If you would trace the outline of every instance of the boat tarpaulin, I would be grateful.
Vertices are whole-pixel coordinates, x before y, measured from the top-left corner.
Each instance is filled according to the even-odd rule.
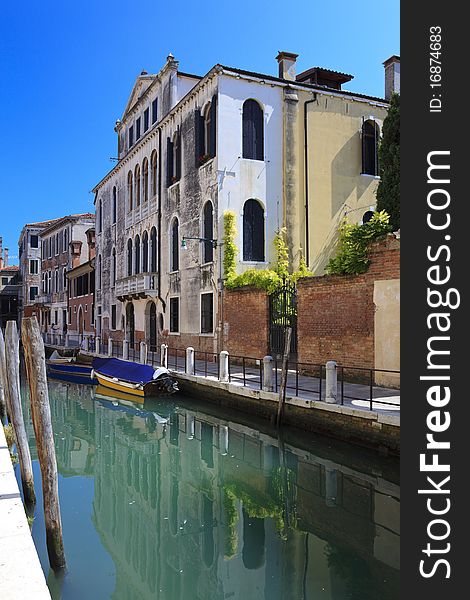
[[[145,365],[133,362],[125,361],[113,358],[103,358],[93,357],[93,369],[98,373],[132,383],[147,383],[153,380],[155,369],[149,365]]]

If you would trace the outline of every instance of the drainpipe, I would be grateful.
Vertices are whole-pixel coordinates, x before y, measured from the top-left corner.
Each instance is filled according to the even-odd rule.
[[[307,268],[310,264],[309,249],[309,198],[308,175],[308,132],[307,105],[316,101],[317,99],[317,93],[313,91],[313,98],[304,102],[304,155],[305,187],[305,230],[306,234],[305,257]]]
[[[161,303],[164,313],[166,309],[166,304],[161,295],[161,207],[162,185],[162,157],[161,153],[162,149],[161,137],[162,133],[161,128],[158,128],[158,211],[157,234],[157,296]]]

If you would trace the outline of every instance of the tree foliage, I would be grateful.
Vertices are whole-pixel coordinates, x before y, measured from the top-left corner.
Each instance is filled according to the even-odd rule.
[[[399,94],[393,94],[391,99],[390,106],[387,116],[384,121],[382,135],[382,139],[379,150],[379,164],[380,180],[377,191],[377,211],[386,211],[390,216],[390,224],[393,231],[397,231],[400,227],[400,98]]]
[[[328,274],[346,275],[365,273],[369,265],[368,250],[371,243],[379,237],[391,231],[389,215],[384,211],[380,212],[375,212],[370,221],[363,224],[351,224],[345,219],[340,226],[339,231],[339,241],[336,256],[330,260],[326,268]]]

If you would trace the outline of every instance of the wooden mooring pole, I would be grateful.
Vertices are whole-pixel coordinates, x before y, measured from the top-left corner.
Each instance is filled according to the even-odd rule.
[[[31,457],[28,443],[28,439],[24,423],[20,389],[19,370],[19,342],[17,326],[15,321],[8,321],[5,334],[5,355],[6,377],[9,401],[11,414],[10,415],[15,435],[16,443],[18,454],[25,504],[28,505],[34,504],[36,500],[35,495],[33,474]]]
[[[0,417],[6,413],[11,421],[9,404],[8,389],[6,375],[6,369],[5,346],[3,334],[0,327]]]
[[[281,379],[279,393],[278,414],[277,412],[276,424],[280,426],[284,410],[286,391],[287,383],[288,365],[288,361],[290,353],[291,338],[292,330],[291,326],[286,328],[285,344],[282,364]]]
[[[65,557],[63,544],[61,519],[58,489],[58,475],[47,383],[44,346],[36,317],[22,319],[22,337],[30,394],[32,416],[42,477],[47,550],[51,567],[56,571],[65,567]]]

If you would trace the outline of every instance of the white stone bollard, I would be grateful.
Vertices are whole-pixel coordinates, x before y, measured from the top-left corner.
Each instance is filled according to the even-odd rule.
[[[228,426],[220,425],[219,428],[219,446],[220,454],[224,456],[228,453],[229,430]]]
[[[331,507],[336,505],[337,491],[337,470],[327,467],[325,469],[325,502],[327,506]]]
[[[122,356],[123,360],[128,360],[129,354],[129,341],[126,339],[124,339],[123,342],[123,354]]]
[[[96,354],[100,354],[101,348],[101,338],[100,336],[96,336],[95,339],[95,352]]]
[[[273,363],[273,359],[270,355],[263,357],[263,383],[262,387],[263,391],[273,392],[274,388],[274,378]]]
[[[69,346],[69,334],[67,334],[69,333],[65,334],[65,347],[68,348]]]
[[[337,403],[337,365],[336,361],[328,361],[326,364],[326,382],[325,401],[328,403]]]
[[[229,353],[226,351],[220,351],[219,376],[219,380],[222,382],[229,382]]]
[[[108,338],[108,356],[111,357],[112,357],[113,353],[113,343],[112,338]]]
[[[186,350],[186,371],[185,369],[186,374],[189,374],[194,375],[195,369],[194,348],[190,347],[189,346]]]
[[[187,420],[187,430],[186,435],[187,433],[187,439],[190,440],[194,439],[195,435],[195,417],[192,415],[188,415]]]
[[[85,351],[89,351],[89,340],[88,336],[85,336],[83,339],[83,346]]]
[[[161,344],[161,350],[160,363],[162,367],[167,368],[168,368],[168,345],[164,344]]]
[[[140,362],[143,364],[147,364],[147,353],[148,355],[147,345],[145,341],[141,341],[140,344]]]

